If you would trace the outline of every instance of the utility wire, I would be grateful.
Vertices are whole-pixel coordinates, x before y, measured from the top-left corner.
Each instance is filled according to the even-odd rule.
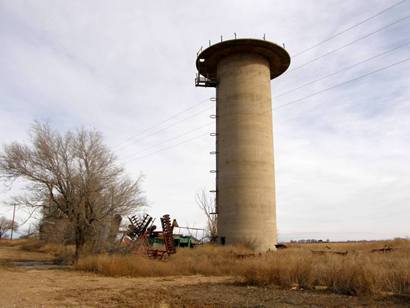
[[[184,132],[184,133],[168,139],[160,143],[163,145],[170,142],[171,141],[175,140],[190,134],[196,131],[206,127],[209,127],[213,124],[211,123],[207,123],[207,124],[199,126]],[[156,145],[152,146],[150,146],[146,148],[141,150],[142,153],[144,153],[151,150],[156,148],[158,146]],[[132,157],[136,153],[129,155],[126,158],[125,156],[125,160],[127,160]]]
[[[272,98],[277,98],[293,92],[314,83],[325,79],[340,73],[346,71],[359,65],[379,57],[390,53],[396,50],[406,46],[410,44],[410,42],[405,42],[407,43],[402,44],[391,49],[363,60],[352,65],[344,68],[335,72],[328,74],[322,77],[303,84],[295,88],[285,91],[278,95]],[[157,134],[177,124],[182,121],[190,119],[198,115],[203,114],[201,113],[205,111],[210,109],[208,108],[186,117],[179,121],[157,130],[145,136],[141,136],[138,140],[143,140],[149,137]],[[166,123],[165,121],[162,123]],[[193,129],[196,130],[196,128]]]
[[[334,88],[351,82],[357,80],[399,64],[410,60],[409,58],[403,60],[360,76],[356,78],[343,82],[301,98],[278,106],[271,110],[276,110],[297,103],[311,97],[327,91]],[[336,52],[357,42],[383,30],[404,20],[409,19],[410,14],[391,23],[354,40],[340,47],[330,51],[303,64],[289,71],[289,73],[316,61],[328,55]],[[293,56],[296,57],[326,42],[331,40],[340,35],[370,20],[403,3],[408,0],[403,0],[385,9],[338,33],[304,50]],[[383,55],[391,52],[408,44],[408,43],[359,62],[353,65],[315,80],[311,81],[291,90],[282,93],[274,98],[279,97],[296,90],[344,71]],[[158,127],[177,117],[181,114],[190,110],[198,106],[198,103],[173,115],[165,120],[161,123],[143,130],[139,135],[128,138],[125,143],[130,143],[128,142],[144,134],[143,133]],[[144,136],[144,138],[154,135],[178,123],[178,122],[161,129],[155,131],[148,135]],[[182,134],[165,142],[167,142],[181,137],[187,134]],[[192,138],[171,147],[173,147],[196,138]],[[165,148],[148,155],[170,148],[169,146]],[[193,115],[183,119],[180,122],[193,117]],[[201,103],[209,100],[207,99],[200,102]],[[201,110],[198,114],[199,114],[206,110]],[[145,155],[138,158],[139,159],[147,156]],[[120,148],[125,147],[122,144]]]
[[[141,159],[155,154],[161,152],[171,149],[180,145],[183,144],[187,143],[193,140],[201,138],[208,134],[200,134],[202,135],[195,136],[193,137],[176,144],[165,148],[160,148],[159,150],[155,151],[152,152],[142,156],[140,156],[134,159],[131,159],[125,162],[126,163],[132,161]],[[404,99],[402,99],[396,102],[401,102],[407,100],[408,98]]]
[[[403,0],[396,3],[391,6],[386,8],[381,11],[345,29],[321,41],[312,46],[297,53],[292,56],[294,58],[307,52],[317,47],[322,44],[331,40],[355,28],[377,17],[381,15],[387,11],[397,6],[398,6],[407,1],[408,0]]]
[[[124,142],[120,144],[115,147],[117,150],[122,147],[130,141],[131,141],[147,132],[164,124],[186,112],[187,112],[199,106],[203,103],[205,102],[209,102],[211,100],[208,98],[203,100],[202,100],[192,105],[187,108],[180,111],[174,114],[162,121],[158,124],[154,125],[140,131],[137,135],[131,136],[124,141]]]
[[[403,3],[408,0],[403,0],[359,22],[332,36],[327,38],[312,46],[292,56],[296,57],[326,42],[331,40],[352,29],[370,20]],[[183,110],[172,115],[168,118],[158,124],[145,129],[141,131],[138,135],[132,136],[127,139],[121,144],[114,149],[117,150],[124,148],[129,143],[136,140],[135,139],[139,140],[141,135],[166,123],[184,113],[191,110],[196,107],[200,104],[209,100],[210,99],[206,99]],[[292,72],[318,60],[321,58],[338,51],[342,49],[351,45],[356,42],[366,38],[393,25],[398,23],[410,17],[409,15],[374,31],[349,43],[331,51],[309,61],[295,68],[290,70],[288,73]],[[304,86],[320,80],[323,80],[319,79],[303,85]],[[334,73],[323,77],[323,79],[336,74]],[[274,97],[278,97],[284,95],[283,93]],[[150,134],[144,138],[151,136],[154,134]],[[161,131],[164,129],[160,129],[156,133]],[[173,126],[172,124],[166,128]],[[295,88],[294,91],[300,88]],[[189,119],[189,117],[184,119],[184,120]],[[338,73],[342,71],[338,71]],[[198,115],[198,113],[194,115]]]
[[[314,83],[325,79],[335,75],[353,68],[357,66],[377,58],[386,55],[406,46],[410,44],[410,41],[409,41],[405,43],[388,50],[373,56],[369,58],[367,58],[354,64],[334,72],[308,82],[301,84],[301,85],[291,89],[285,91],[273,97],[273,98],[277,98],[291,93]]]
[[[410,14],[406,16],[401,18],[393,22],[378,29],[358,38],[342,46],[332,50],[305,63],[290,70],[287,74],[288,74],[306,66],[324,57],[334,53],[347,47],[359,41],[369,37],[377,33],[403,21],[409,18]]]
[[[356,66],[381,56],[392,52],[409,44],[410,42],[407,42],[403,44],[392,49],[376,55],[337,71],[301,85],[301,86],[295,88],[284,92],[274,97],[275,98],[288,94],[306,86],[329,77],[352,68]],[[382,70],[389,68],[402,62],[397,63],[368,73],[351,80],[347,81],[319,91],[302,98],[284,104],[272,109],[273,110],[279,109],[284,106],[296,103],[301,100],[303,100],[315,95],[319,94],[333,88],[358,79],[363,78],[371,74],[376,73]],[[138,140],[142,140],[146,138],[157,134],[178,123],[171,123],[171,124],[155,131],[138,139]],[[192,132],[204,127],[206,126],[201,126],[192,129],[177,136],[167,140],[162,143],[165,143],[174,140],[189,134]],[[201,110],[195,114],[185,118],[179,121],[184,121],[202,113],[202,112],[206,110]],[[209,111],[209,108],[205,109]],[[152,148],[151,146],[147,149]],[[146,149],[142,151],[145,152]]]
[[[272,110],[276,110],[295,104],[299,103],[307,99],[325,92],[335,88],[358,80],[364,78],[368,76],[388,69],[397,65],[401,64],[410,60],[410,57],[404,59],[378,69],[348,80],[316,92],[309,95],[289,102],[278,106],[272,109]],[[160,148],[159,150],[151,152],[133,159],[128,160],[124,163],[130,162],[128,161],[138,160],[145,157],[167,150],[188,142],[192,140],[197,139],[205,135],[201,133],[201,135],[190,138],[174,145],[169,146],[164,148]],[[270,109],[263,112],[263,114],[271,110]]]
[[[382,103],[394,101],[395,104],[400,103],[405,101],[410,102],[410,98],[408,97],[404,97],[406,98],[398,99],[399,100],[392,98],[377,101],[374,103]],[[325,104],[323,103],[328,103],[325,101],[323,102],[321,102],[315,105],[315,107],[321,105]],[[296,119],[301,114],[297,114],[290,118],[291,119]],[[289,119],[289,118],[287,119],[288,121]]]
[[[317,95],[328,91],[335,88],[358,80],[368,76],[388,69],[397,65],[401,64],[410,60],[410,57],[404,59],[397,62],[395,62],[387,66],[378,69],[359,76],[355,78],[339,83],[311,94],[295,100],[286,103],[278,106],[272,109],[273,110],[277,110],[287,106],[295,104]]]
[[[199,110],[199,111],[186,117],[185,117],[178,121],[171,123],[168,125],[159,129],[153,131],[148,134],[140,134],[133,137],[125,144],[124,144],[114,150],[119,150],[129,146],[130,143],[134,143],[135,141],[139,141],[147,138],[157,134],[171,127],[178,125],[184,121],[188,120],[200,115],[205,111],[209,110],[210,108],[211,107],[207,107],[207,108]],[[161,124],[156,126],[152,126],[151,128],[156,128],[169,121],[165,121]]]
[[[295,88],[285,91],[273,98],[277,98],[282,96],[293,92],[314,83],[320,81],[337,74],[355,67],[359,65],[374,59],[381,56],[388,54],[396,50],[406,46],[410,44],[410,42],[405,42],[407,43],[402,44],[391,49],[371,57],[347,67],[319,78],[303,84]],[[148,135],[144,136],[138,139],[141,140],[159,133],[172,126],[179,123],[173,123],[165,127],[152,132]],[[187,134],[200,128],[205,127],[203,126],[197,127],[187,132],[177,136],[165,141],[165,143],[171,140],[177,139]],[[208,109],[202,110],[195,114],[185,118],[179,121],[184,121],[202,113],[204,111],[210,109],[206,108]]]
[[[188,139],[174,145],[163,148],[160,148],[159,150],[151,152],[146,154],[127,161],[125,161],[125,163],[136,160],[139,160],[148,156],[150,156],[163,151],[173,148],[180,145],[202,137],[208,135],[208,131],[206,134],[202,134]]]

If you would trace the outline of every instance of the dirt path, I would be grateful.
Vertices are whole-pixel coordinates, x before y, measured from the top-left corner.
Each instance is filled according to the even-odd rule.
[[[195,276],[152,278],[118,278],[106,277],[68,270],[46,269],[42,270],[32,269],[4,268],[0,269],[0,307],[29,307],[37,306],[46,307],[65,306],[98,307],[173,306],[202,306],[219,307],[236,306],[266,307],[277,306],[281,307],[304,306],[348,307],[353,306],[406,305],[392,300],[377,301],[369,299],[316,292],[283,290],[272,288],[251,287],[235,285],[231,277],[211,277]]]

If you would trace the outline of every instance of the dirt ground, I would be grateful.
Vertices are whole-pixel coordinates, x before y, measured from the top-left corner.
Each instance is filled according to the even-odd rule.
[[[0,267],[0,307],[71,307],[75,306],[88,307],[181,307],[274,307],[346,307],[369,306],[399,306],[408,307],[409,302],[403,299],[386,298],[382,299],[363,298],[340,295],[317,291],[284,290],[273,287],[254,287],[235,284],[233,277],[176,276],[172,277],[150,278],[120,278],[106,277],[88,273],[75,271],[69,268],[55,269],[23,268],[4,265]],[[8,247],[0,247],[0,259],[38,260],[42,258],[38,253],[24,252]],[[44,255],[44,261],[49,260],[49,255]]]
[[[159,307],[178,306],[194,306],[225,307],[229,306],[260,307],[270,307],[274,306],[285,307],[296,306],[300,307],[323,306],[329,307],[372,306],[405,306],[404,302],[389,300],[379,300],[337,295],[318,292],[285,290],[235,285],[230,277],[204,277],[198,276],[155,278],[119,278],[105,277],[68,270],[2,268],[0,272],[0,307],[27,307],[39,306],[44,307],[67,306],[96,307],[118,307],[155,306]]]

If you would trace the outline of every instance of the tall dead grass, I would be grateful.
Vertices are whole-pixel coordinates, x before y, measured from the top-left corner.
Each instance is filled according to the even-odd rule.
[[[345,256],[337,255],[315,255],[307,251],[285,251],[274,255],[266,256],[247,261],[242,268],[242,275],[246,283],[259,285],[272,284],[288,287],[295,286],[311,290],[317,286],[323,286],[334,292],[353,295],[378,294],[386,292],[397,294],[403,294],[410,293],[410,257],[409,252],[394,252],[387,254],[353,253]]]
[[[294,247],[276,252],[257,255],[252,255],[252,251],[242,247],[229,247],[205,246],[194,249],[181,249],[166,262],[151,260],[144,257],[129,255],[104,255],[88,256],[80,259],[76,265],[76,269],[90,271],[110,276],[131,276],[136,277],[182,275],[228,275],[236,277],[237,281],[245,284],[262,285],[275,284],[286,288],[293,287],[308,289],[313,289],[319,286],[337,293],[356,295],[370,295],[383,293],[400,294],[410,294],[410,241],[406,240],[372,243],[335,244],[331,245],[319,244]],[[345,256],[327,253],[321,255],[313,254],[311,248],[332,251],[343,249],[349,252]],[[396,249],[388,253],[371,253],[371,249],[383,247],[385,244]]]
[[[179,249],[176,255],[171,256],[167,261],[159,261],[146,258],[146,257],[134,255],[92,255],[80,258],[76,265],[76,269],[96,272],[110,276],[130,276],[137,277],[160,276],[187,275],[194,275],[198,274],[212,276],[231,275],[235,274],[235,265],[240,265],[243,261],[234,256],[253,253],[249,250],[242,247],[221,247],[209,245],[192,249]]]

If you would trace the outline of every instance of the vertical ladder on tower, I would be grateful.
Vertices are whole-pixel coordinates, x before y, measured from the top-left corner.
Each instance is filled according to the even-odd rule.
[[[217,134],[218,128],[218,117],[219,119],[218,113],[217,98],[213,97],[209,99],[211,102],[215,102],[216,105],[215,110],[215,114],[210,116],[211,119],[215,119],[215,123],[216,131],[211,133],[210,132],[210,136],[215,137],[215,150],[210,152],[211,155],[215,155],[215,163],[216,167],[215,170],[210,170],[211,173],[215,173],[215,188],[216,189],[208,191],[211,193],[215,193],[215,199],[214,197],[215,207],[215,211],[209,214],[216,215],[218,214],[218,132]]]

